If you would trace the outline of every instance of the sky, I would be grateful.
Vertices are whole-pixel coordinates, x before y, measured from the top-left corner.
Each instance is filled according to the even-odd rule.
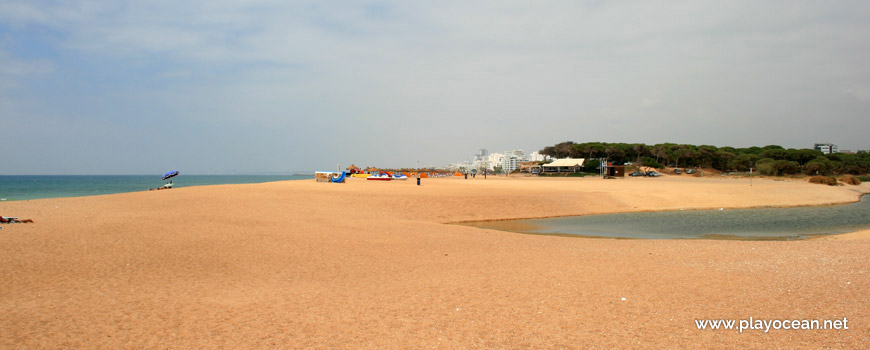
[[[349,166],[406,167],[447,164],[468,159],[482,147],[494,152],[523,148],[529,153],[560,142],[682,143],[742,147],[774,144],[803,149],[822,142],[836,143],[842,149],[870,149],[870,1],[329,1],[244,0],[132,1],[79,1],[0,0],[0,174],[161,174],[169,169],[191,174],[244,174],[326,170]]]

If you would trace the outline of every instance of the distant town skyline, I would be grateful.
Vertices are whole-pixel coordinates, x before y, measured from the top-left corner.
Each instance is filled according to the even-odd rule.
[[[389,167],[451,164],[482,145],[492,150],[522,149],[529,153],[562,141],[702,144],[742,147],[776,144],[788,148],[805,148],[817,143],[833,143],[846,150],[870,149],[866,134],[870,127],[870,20],[870,2],[833,3],[803,0],[783,2],[734,1],[648,2],[557,1],[553,2],[500,1],[492,2],[440,1],[436,3],[393,1],[328,3],[312,1],[190,1],[153,4],[137,1],[85,1],[7,0],[0,2],[0,148],[5,152],[0,174],[161,174],[169,169],[198,174],[247,174],[326,170],[351,163]]]
[[[519,162],[534,161],[544,161],[551,158],[540,153],[541,149],[530,152],[518,149],[502,152],[493,152],[484,148],[480,148],[477,153],[464,160],[460,160],[437,168],[458,169],[464,168],[469,169],[478,169],[485,166],[488,170],[494,170],[495,167],[500,167],[504,170],[511,171],[517,168]],[[811,146],[807,147],[787,147],[779,145],[787,149],[791,148],[798,149],[814,149],[820,151],[824,154],[837,153],[847,153],[866,152],[870,153],[870,147],[864,149],[848,150],[839,148],[837,144],[827,143],[815,143]],[[505,154],[508,152],[517,152],[515,162],[505,161]],[[755,145],[746,147],[761,147],[770,146],[769,145]],[[581,142],[571,141],[575,143],[596,142],[598,141],[585,141]],[[638,143],[636,142],[614,142],[617,143]],[[715,146],[718,147],[730,147],[728,146]]]

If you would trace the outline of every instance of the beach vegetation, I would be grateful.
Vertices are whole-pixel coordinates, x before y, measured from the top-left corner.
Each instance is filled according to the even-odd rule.
[[[845,184],[854,185],[860,185],[862,181],[858,178],[854,176],[848,175],[850,176],[845,176],[838,179],[838,181]]]
[[[830,186],[834,186],[837,185],[837,179],[833,177],[827,176],[812,176],[809,180],[810,183],[825,184]]]
[[[598,168],[600,165],[600,161],[595,159],[593,159],[585,162],[584,167],[584,171],[588,173],[596,173],[598,172]]]
[[[840,153],[826,154],[814,149],[801,149],[785,148],[779,145],[755,146],[742,148],[684,144],[666,143],[651,145],[640,143],[617,143],[595,142],[576,143],[572,141],[565,141],[552,146],[547,146],[539,152],[557,158],[586,158],[588,163],[594,159],[603,159],[615,163],[633,162],[662,169],[662,165],[684,168],[706,168],[726,172],[745,172],[755,168],[764,175],[781,176],[802,174],[809,175],[855,175],[870,174],[870,153],[846,154]]]

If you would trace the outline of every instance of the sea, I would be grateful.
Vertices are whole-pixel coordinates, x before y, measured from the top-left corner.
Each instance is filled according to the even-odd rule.
[[[161,180],[161,176],[147,175],[0,175],[0,201],[10,201],[52,198],[90,196],[141,191],[159,187],[168,181]],[[259,183],[292,180],[310,180],[314,178],[314,174],[278,175],[186,175],[182,174],[171,179],[175,188],[227,184],[238,184]]]

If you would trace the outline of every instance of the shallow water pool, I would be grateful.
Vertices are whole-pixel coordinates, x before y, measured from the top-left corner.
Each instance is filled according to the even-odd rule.
[[[463,223],[470,226],[531,234],[560,235],[614,238],[659,239],[722,239],[755,240],[782,240],[803,239],[814,236],[844,233],[870,228],[870,197],[864,195],[858,203],[813,207],[670,211],[578,216],[542,219]]]

